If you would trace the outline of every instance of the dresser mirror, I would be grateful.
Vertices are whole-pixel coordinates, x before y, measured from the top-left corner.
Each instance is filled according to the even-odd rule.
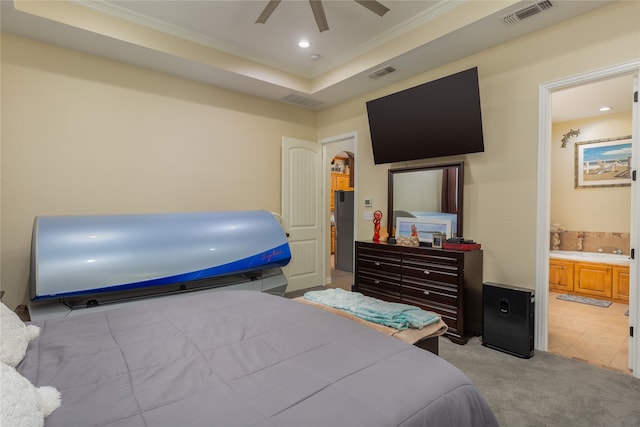
[[[390,237],[396,235],[395,225],[398,217],[407,218],[416,218],[419,222],[428,224],[430,219],[434,220],[434,224],[440,224],[444,221],[451,221],[451,230],[452,236],[447,237],[463,236],[463,181],[464,162],[391,169],[388,172],[388,208],[387,225]]]

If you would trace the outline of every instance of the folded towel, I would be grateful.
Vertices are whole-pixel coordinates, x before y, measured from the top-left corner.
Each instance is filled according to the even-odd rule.
[[[365,320],[403,330],[411,327],[421,329],[426,326],[439,321],[440,317],[433,313],[422,310],[417,307],[405,304],[388,302],[369,297],[357,292],[350,292],[338,288],[319,291],[310,291],[304,294],[305,299],[339,309],[343,310]]]

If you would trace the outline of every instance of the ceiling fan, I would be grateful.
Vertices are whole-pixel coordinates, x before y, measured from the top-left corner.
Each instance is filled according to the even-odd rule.
[[[309,0],[310,6],[317,24],[320,32],[322,32],[329,29],[329,28],[324,10],[321,0]],[[390,9],[375,0],[353,0],[357,3],[363,6],[381,17]],[[256,23],[265,23],[277,7],[282,0],[270,0],[256,21]]]

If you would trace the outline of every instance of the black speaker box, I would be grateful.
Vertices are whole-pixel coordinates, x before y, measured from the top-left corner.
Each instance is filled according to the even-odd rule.
[[[496,283],[483,283],[483,341],[482,345],[491,348],[522,358],[531,358],[534,354],[534,315],[535,291]]]

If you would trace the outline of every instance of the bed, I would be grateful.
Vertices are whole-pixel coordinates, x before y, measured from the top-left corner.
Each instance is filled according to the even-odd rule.
[[[89,310],[84,314],[32,322],[41,329],[39,337],[30,342],[17,371],[38,387],[53,386],[61,393],[62,405],[45,418],[45,427],[104,426],[297,426],[498,426],[497,421],[482,395],[463,373],[438,356],[345,318],[310,305],[256,291],[221,290],[195,292],[149,299],[105,310]]]

